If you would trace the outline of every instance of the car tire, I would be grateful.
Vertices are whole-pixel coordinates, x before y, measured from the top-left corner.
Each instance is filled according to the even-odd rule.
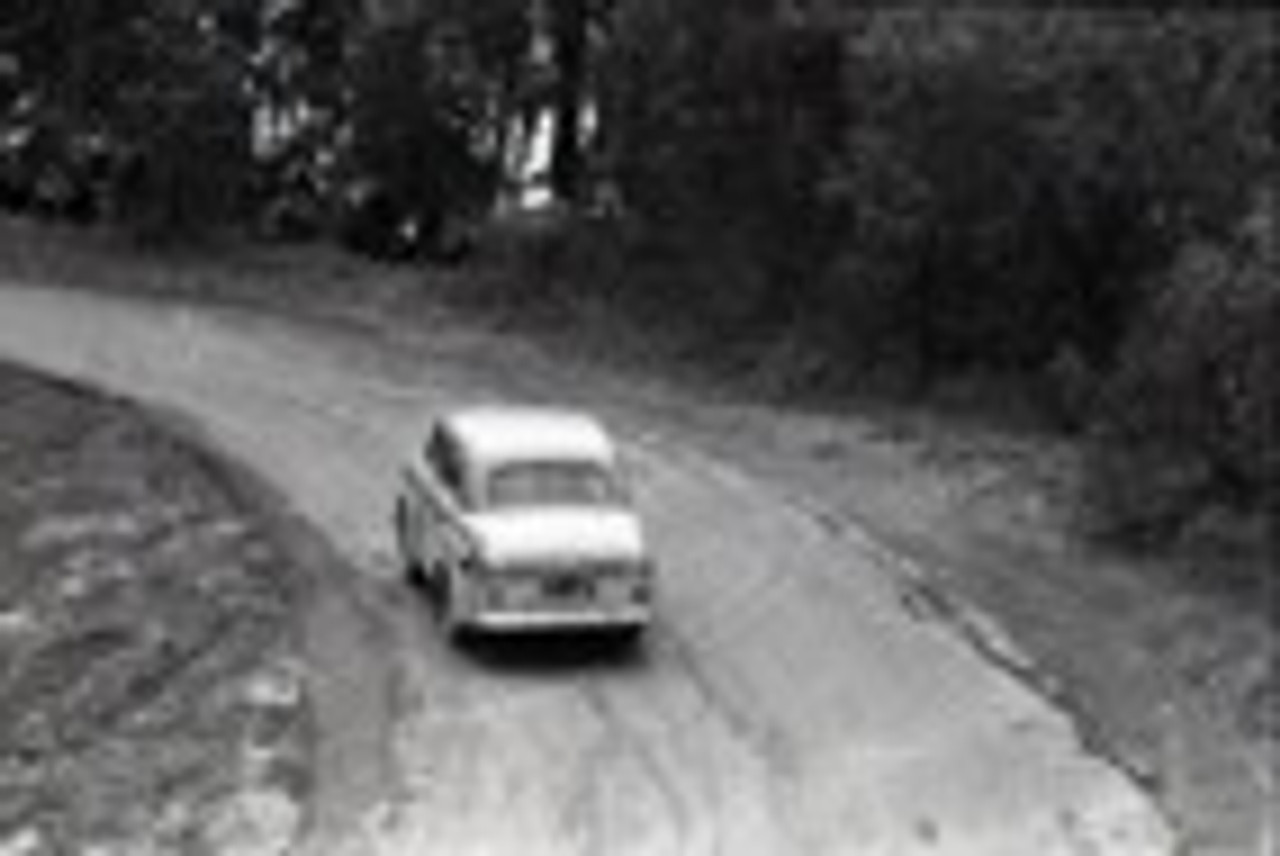
[[[608,631],[609,643],[615,650],[624,655],[629,656],[637,655],[641,651],[646,634],[644,626],[637,625],[618,628]]]
[[[447,585],[441,588],[439,613],[445,636],[452,643],[464,642],[467,635],[466,625],[461,621],[456,611],[456,606],[451,593]]]
[[[451,643],[462,645],[469,643],[475,637],[475,629],[460,616],[456,595],[456,588],[447,567],[439,567],[434,587],[438,601],[440,619],[445,635]]]
[[[408,582],[416,586],[423,586],[427,580],[421,563],[416,557],[409,544],[408,529],[408,508],[404,497],[399,497],[396,502],[393,525],[395,530],[398,550],[402,569]]]

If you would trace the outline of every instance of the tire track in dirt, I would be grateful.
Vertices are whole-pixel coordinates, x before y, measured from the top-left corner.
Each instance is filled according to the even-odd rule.
[[[428,410],[516,387],[436,348],[413,382],[366,359],[354,367],[319,329],[141,303],[0,289],[0,351],[114,388],[194,418],[216,444],[261,472],[304,518],[331,539],[352,578],[313,617],[320,682],[350,701],[362,684],[347,673],[377,663],[384,702],[337,711],[321,739],[346,747],[320,759],[322,785],[307,853],[416,854],[891,854],[917,852],[986,856],[1168,853],[1168,833],[1150,805],[1118,772],[1085,751],[1067,719],[942,627],[913,618],[878,561],[735,472],[661,440],[629,449],[639,463],[639,498],[663,564],[660,622],[645,660],[626,664],[519,667],[457,652],[443,643],[430,615],[385,557],[394,468],[415,443]],[[369,344],[381,359],[389,346]],[[357,775],[334,768],[354,763]]]

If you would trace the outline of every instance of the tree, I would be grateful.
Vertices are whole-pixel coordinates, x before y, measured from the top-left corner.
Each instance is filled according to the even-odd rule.
[[[555,72],[553,94],[554,134],[551,153],[550,180],[553,191],[558,198],[572,203],[580,196],[583,168],[583,119],[586,94],[589,26],[589,0],[549,0],[549,33]]]
[[[192,235],[244,219],[253,166],[253,58],[260,40],[257,4],[247,0],[208,0],[202,3],[158,4],[130,28],[127,38],[119,45],[111,88],[104,103],[106,124],[127,159],[118,195],[120,215],[144,233],[160,236]]]
[[[249,0],[187,0],[180,2],[109,0],[11,4],[0,34],[18,69],[19,102],[34,106],[24,121],[54,141],[44,168],[78,187],[95,178],[80,168],[81,152],[91,151],[113,162],[109,171],[118,177],[115,211],[146,230],[185,232],[238,217],[241,191],[249,168],[252,127],[251,64],[259,39],[258,4]]]
[[[804,286],[830,258],[841,214],[825,193],[832,164],[844,145],[843,58],[840,32],[800,21],[781,20],[771,3],[747,0],[724,4],[702,4],[670,0],[664,3],[628,4],[618,12],[603,74],[601,111],[606,161],[627,209],[637,218],[675,240],[687,235],[695,253],[749,259],[752,277],[728,277],[710,293],[681,295],[685,303],[702,301],[754,328],[772,333],[793,323],[804,299]]]
[[[468,45],[457,37],[456,31],[433,20],[423,19],[372,30],[362,41],[354,68],[351,165],[362,185],[351,233],[356,243],[381,255],[438,250],[450,218],[486,207],[496,193],[500,154],[485,143],[490,139],[490,92],[485,76],[477,72]]]

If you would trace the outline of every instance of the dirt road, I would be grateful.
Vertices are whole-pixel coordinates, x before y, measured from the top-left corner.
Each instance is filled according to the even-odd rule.
[[[408,368],[392,343],[356,353],[323,330],[237,314],[13,287],[0,287],[0,355],[120,390],[175,414],[263,475],[336,549],[342,574],[312,616],[310,685],[318,706],[320,782],[304,853],[439,854],[964,854],[974,856],[1138,856],[1176,852],[1170,832],[1147,798],[1113,767],[1086,751],[1068,719],[905,596],[886,556],[867,541],[834,534],[761,484],[675,443],[620,425],[638,469],[640,502],[663,565],[660,617],[644,656],[632,662],[474,656],[449,649],[424,602],[400,581],[387,524],[395,468],[418,439],[426,414],[440,406],[509,395],[518,385],[436,348],[437,359]]]

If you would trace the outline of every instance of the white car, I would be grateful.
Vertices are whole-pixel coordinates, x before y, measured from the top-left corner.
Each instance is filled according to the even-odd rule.
[[[483,407],[453,411],[434,421],[424,444],[404,469],[394,522],[405,567],[426,579],[440,599],[445,626],[452,636],[471,631],[495,632],[567,629],[608,630],[633,638],[650,623],[654,589],[653,569],[616,447],[600,423],[585,414],[554,409],[519,407]]]

